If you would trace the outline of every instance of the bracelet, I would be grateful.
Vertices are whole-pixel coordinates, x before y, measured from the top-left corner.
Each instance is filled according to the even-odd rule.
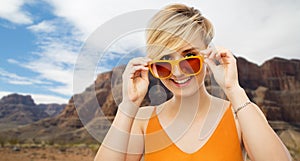
[[[237,117],[237,113],[242,109],[248,105],[252,103],[251,102],[249,99],[248,101],[244,103],[244,104],[239,107],[238,107],[236,111],[234,111],[234,112]]]

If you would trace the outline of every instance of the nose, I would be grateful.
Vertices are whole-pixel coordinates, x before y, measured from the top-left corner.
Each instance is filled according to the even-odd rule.
[[[177,65],[174,65],[172,71],[172,75],[176,77],[179,77],[183,75],[182,71],[180,69],[179,64],[175,64]]]

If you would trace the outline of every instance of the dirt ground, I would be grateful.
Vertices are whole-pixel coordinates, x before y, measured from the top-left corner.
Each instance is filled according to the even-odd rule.
[[[46,147],[40,148],[24,147],[20,148],[8,147],[0,147],[0,161],[64,161],[68,160],[73,161],[93,161],[95,154],[95,153],[91,148],[85,147],[71,147],[67,148],[57,147]]]
[[[62,147],[55,147],[51,146],[53,147],[23,147],[19,148],[9,147],[0,147],[0,161],[93,161],[98,147],[94,148],[84,147],[70,147],[66,148]],[[293,161],[298,161],[298,159],[294,159]],[[247,159],[247,161],[252,161],[248,159]]]

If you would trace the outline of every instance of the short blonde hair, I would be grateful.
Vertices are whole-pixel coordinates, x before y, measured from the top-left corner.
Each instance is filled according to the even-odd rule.
[[[158,12],[151,20],[149,24],[146,32],[147,52],[149,58],[156,59],[165,55],[167,50],[170,51],[177,50],[185,44],[194,40],[197,36],[201,36],[203,43],[207,46],[211,41],[214,35],[213,26],[209,20],[202,16],[199,10],[182,4],[174,4],[166,7]]]

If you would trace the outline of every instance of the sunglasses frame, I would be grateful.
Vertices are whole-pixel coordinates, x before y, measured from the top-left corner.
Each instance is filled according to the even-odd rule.
[[[197,56],[193,56],[185,57],[180,59],[174,60],[154,60],[149,63],[148,66],[151,73],[155,78],[162,79],[166,79],[171,77],[172,75],[172,71],[175,65],[178,65],[181,72],[185,74],[187,76],[191,76],[196,75],[200,73],[202,69],[204,61],[204,57],[201,55],[195,55]],[[200,68],[198,72],[190,74],[186,74],[181,68],[179,65],[180,62],[184,60],[190,59],[192,58],[198,58],[200,61]],[[165,77],[157,77],[153,70],[152,71],[151,65],[155,63],[157,63],[158,62],[166,62],[171,64],[171,71],[169,75]]]

